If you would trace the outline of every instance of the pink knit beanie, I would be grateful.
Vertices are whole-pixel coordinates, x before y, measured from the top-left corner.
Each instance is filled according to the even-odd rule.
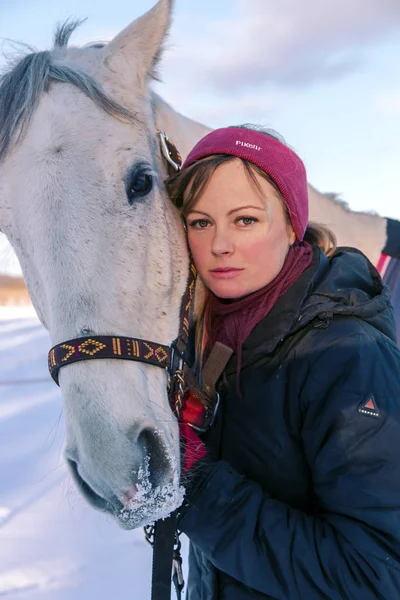
[[[279,141],[258,131],[229,127],[214,130],[199,141],[189,154],[182,166],[182,171],[200,159],[214,154],[224,154],[242,158],[259,167],[274,181],[281,193],[286,204],[297,242],[302,240],[308,223],[308,189],[306,171],[303,163],[296,153]]]

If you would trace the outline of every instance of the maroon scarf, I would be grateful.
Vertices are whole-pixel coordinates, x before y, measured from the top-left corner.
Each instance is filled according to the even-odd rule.
[[[289,250],[284,265],[276,278],[262,288],[238,300],[227,300],[221,299],[212,294],[210,304],[210,328],[207,346],[210,350],[215,342],[219,341],[234,349],[237,354],[237,373],[240,373],[242,344],[256,325],[268,314],[279,299],[299,277],[310,264],[312,260],[312,247],[306,242],[294,243]]]

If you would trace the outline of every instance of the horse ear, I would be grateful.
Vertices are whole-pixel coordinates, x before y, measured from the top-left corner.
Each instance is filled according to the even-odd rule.
[[[163,51],[163,43],[169,30],[174,0],[161,0],[145,14],[134,21],[116,36],[105,48],[106,56],[105,61],[110,70],[125,78],[129,78],[129,74],[139,77],[143,82],[150,78],[157,79],[157,67]]]

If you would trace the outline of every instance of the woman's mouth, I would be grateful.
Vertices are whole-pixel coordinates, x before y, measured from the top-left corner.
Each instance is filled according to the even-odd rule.
[[[236,276],[244,270],[244,269],[235,268],[229,267],[224,267],[222,268],[217,268],[210,271],[211,275],[215,278],[220,279],[228,279],[232,278]]]

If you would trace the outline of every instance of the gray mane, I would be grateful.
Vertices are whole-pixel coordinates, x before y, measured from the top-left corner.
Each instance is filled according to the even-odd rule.
[[[71,35],[82,21],[67,21],[57,28],[54,40],[54,46],[53,51],[33,52],[23,57],[0,78],[0,161],[4,158],[14,139],[18,142],[25,134],[33,114],[39,103],[42,94],[48,92],[51,82],[69,83],[77,87],[99,107],[112,116],[128,121],[137,120],[135,115],[107,96],[102,87],[94,78],[80,70],[64,64],[54,58],[53,52],[67,47]],[[100,47],[97,43],[93,47]]]
[[[350,207],[347,201],[343,200],[340,196],[340,194],[333,192],[324,192],[323,195],[329,199],[329,200],[338,205],[342,208],[347,212],[352,212]]]

